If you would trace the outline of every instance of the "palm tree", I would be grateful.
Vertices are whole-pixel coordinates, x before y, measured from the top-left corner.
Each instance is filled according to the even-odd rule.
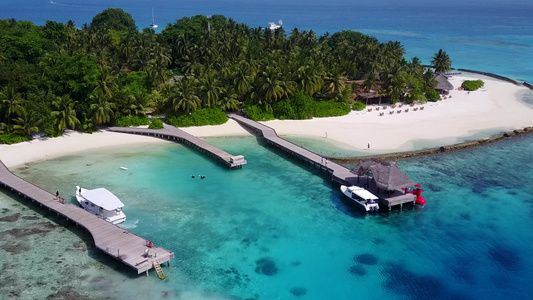
[[[179,82],[178,89],[176,96],[173,100],[173,107],[176,112],[181,109],[188,113],[193,112],[201,106],[201,101],[198,96],[196,96],[194,88],[190,79],[184,79]]]
[[[364,90],[367,94],[366,101],[366,105],[368,105],[368,99],[369,99],[368,95],[371,89],[372,90],[377,84],[377,79],[374,72],[369,72],[371,73],[368,73],[363,83],[363,86]]]
[[[112,75],[108,67],[102,65],[98,65],[98,71],[97,84],[93,91],[100,97],[111,98],[113,94],[118,88],[117,80],[116,76]]]
[[[271,103],[282,98],[287,93],[284,89],[284,85],[281,80],[281,72],[276,68],[269,66],[262,74],[258,79],[258,88],[261,98],[264,99],[264,104],[266,109],[269,110],[271,109]]]
[[[15,91],[14,87],[10,86],[5,86],[0,92],[0,97],[1,105],[5,111],[5,118],[7,122],[7,128],[9,132],[11,120],[14,114],[20,115],[24,109],[22,105],[24,100],[20,94]]]
[[[67,128],[71,128],[74,129],[76,125],[80,125],[80,122],[76,116],[76,112],[74,108],[76,102],[71,99],[69,95],[65,95],[60,97],[53,101],[53,105],[58,110],[52,111],[51,115],[56,118],[56,122],[58,130],[62,132]]]
[[[239,105],[239,101],[237,99],[237,95],[231,88],[229,89],[222,89],[222,93],[223,95],[220,100],[219,104],[220,104],[221,109],[226,110],[237,110]]]
[[[434,54],[432,62],[431,62],[435,69],[436,74],[437,73],[446,73],[450,71],[451,69],[451,63],[452,63],[449,57],[446,52],[441,49],[436,53]]]
[[[202,96],[201,97],[205,106],[209,107],[214,106],[218,103],[221,92],[222,87],[221,86],[220,80],[217,79],[218,75],[216,71],[208,71],[203,73],[199,80],[199,90]]]
[[[297,71],[296,70],[298,89],[304,92],[311,96],[317,92],[320,91],[324,83],[323,78],[316,73],[317,68],[310,65],[301,66]]]
[[[13,121],[17,124],[13,125],[14,132],[19,134],[24,135],[30,138],[32,133],[39,131],[38,125],[43,121],[36,113],[30,112],[32,113],[27,113],[26,110],[23,110],[20,117],[19,117]]]
[[[340,94],[341,94],[345,87],[344,83],[346,79],[339,67],[335,67],[330,71],[327,74],[324,81],[326,90],[334,97],[335,97]]]
[[[381,101],[382,97],[387,95],[387,91],[386,90],[382,88],[378,88],[377,93],[376,91],[376,96],[380,97],[379,98],[379,102],[378,105],[382,104],[381,103]]]
[[[102,96],[96,95],[95,103],[91,104],[90,107],[93,112],[94,120],[97,125],[109,123],[114,115],[113,109],[115,104],[109,102],[107,98]]]

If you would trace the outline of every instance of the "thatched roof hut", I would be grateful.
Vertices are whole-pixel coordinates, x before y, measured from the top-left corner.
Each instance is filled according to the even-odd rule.
[[[442,93],[448,93],[449,91],[454,89],[453,85],[451,84],[445,76],[439,73],[435,73],[434,76],[434,77],[437,82],[438,83],[436,88],[434,89]]]
[[[370,173],[374,179],[378,188],[384,189],[390,191],[414,186],[415,183],[406,175],[402,172],[394,162],[387,162],[374,158],[370,159],[362,159],[359,163],[351,172],[359,176]]]

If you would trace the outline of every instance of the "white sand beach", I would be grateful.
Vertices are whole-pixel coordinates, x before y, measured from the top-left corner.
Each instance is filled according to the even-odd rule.
[[[327,118],[317,118],[310,120],[274,120],[263,123],[275,129],[280,136],[294,135],[321,139],[336,146],[354,150],[365,150],[374,153],[394,152],[413,150],[417,141],[435,146],[452,144],[477,134],[484,133],[487,137],[498,132],[533,126],[533,108],[519,100],[519,93],[528,89],[495,79],[470,74],[451,77],[450,81],[456,88],[450,92],[451,97],[438,102],[414,106],[419,107],[424,106],[424,110],[413,111],[413,107],[403,105],[401,114],[396,112],[401,108],[394,108],[394,114],[388,114],[393,109],[389,106],[376,112],[377,105],[368,106],[372,111],[352,112],[346,116]],[[58,157],[71,153],[97,148],[150,143],[171,143],[158,138],[101,131],[91,134],[85,134],[69,130],[62,137],[41,139],[13,145],[0,145],[0,158],[8,168],[31,162]],[[249,132],[230,119],[226,124],[214,126],[191,127],[182,129],[200,138],[209,137],[252,136]],[[469,92],[457,90],[463,80],[482,78],[486,86],[479,91]],[[369,143],[371,148],[367,149]]]
[[[485,133],[486,137],[501,132],[533,126],[533,108],[520,100],[519,93],[528,90],[527,88],[487,77],[470,74],[453,76],[450,80],[455,89],[449,93],[451,97],[435,103],[431,102],[414,107],[419,108],[424,105],[424,110],[413,111],[413,107],[408,106],[392,109],[389,104],[386,109],[376,110],[377,105],[369,105],[372,111],[352,112],[346,116],[326,118],[316,118],[309,120],[271,120],[263,123],[275,129],[279,136],[295,135],[313,138],[320,138],[339,147],[355,150],[365,150],[375,153],[393,152],[413,150],[414,143],[426,141],[426,144],[439,145],[447,145],[456,143],[480,133]],[[184,128],[187,132],[200,137],[238,135],[242,131],[230,124],[235,122],[231,120],[223,127],[216,126]],[[472,92],[458,90],[464,80],[481,79],[485,82],[485,88]],[[388,114],[393,110],[395,114]],[[367,149],[369,143],[371,148]],[[402,111],[399,115],[398,110]]]
[[[138,145],[160,143],[172,143],[168,141],[152,137],[103,131],[99,131],[91,134],[68,130],[61,137],[51,138],[36,139],[26,142],[10,145],[0,145],[0,160],[9,168],[32,162],[50,159],[60,157],[69,154],[89,150],[108,147],[116,147],[132,145]]]

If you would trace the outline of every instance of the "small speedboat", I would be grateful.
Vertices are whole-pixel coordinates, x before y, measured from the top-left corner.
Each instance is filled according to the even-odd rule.
[[[341,185],[340,189],[342,193],[352,200],[356,205],[362,208],[367,212],[371,211],[374,212],[379,210],[379,203],[378,205],[379,198],[373,194],[361,187],[355,186],[347,186]]]
[[[122,223],[126,220],[126,216],[122,210],[124,204],[113,194],[108,190],[104,188],[100,188],[91,190],[86,189],[76,186],[76,198],[80,205],[89,212],[111,223],[116,224]]]

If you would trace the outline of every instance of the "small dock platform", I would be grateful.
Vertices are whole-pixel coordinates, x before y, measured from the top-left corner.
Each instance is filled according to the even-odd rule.
[[[151,247],[147,244],[147,240],[120,227],[95,216],[78,206],[70,204],[64,204],[59,202],[56,196],[25,180],[15,175],[0,161],[0,184],[9,189],[40,205],[73,222],[77,225],[84,227],[92,236],[96,247],[105,253],[137,271],[137,275],[145,271],[148,276],[148,271],[156,266],[165,262],[170,265],[170,260],[175,257],[173,252],[161,247]]]
[[[362,178],[366,178],[362,181],[366,184],[369,180],[367,176],[358,176],[345,167],[334,162],[326,160],[324,157],[290,142],[279,137],[274,129],[270,127],[234,113],[227,113],[228,117],[234,120],[243,126],[261,136],[271,145],[278,148],[323,171],[330,174],[332,181],[342,185],[351,185],[364,186],[360,183]],[[379,198],[381,203],[390,209],[394,206],[398,205],[402,206],[405,203],[415,203],[416,196],[409,194],[405,194],[400,190],[390,191],[378,190],[378,188],[369,184],[367,189]]]
[[[110,127],[106,129],[109,131],[114,132],[145,135],[176,141],[187,145],[200,151],[208,154],[230,168],[239,168],[247,163],[243,155],[232,155],[211,145],[204,141],[186,132],[168,124],[164,124],[164,129],[135,128],[131,127]]]

